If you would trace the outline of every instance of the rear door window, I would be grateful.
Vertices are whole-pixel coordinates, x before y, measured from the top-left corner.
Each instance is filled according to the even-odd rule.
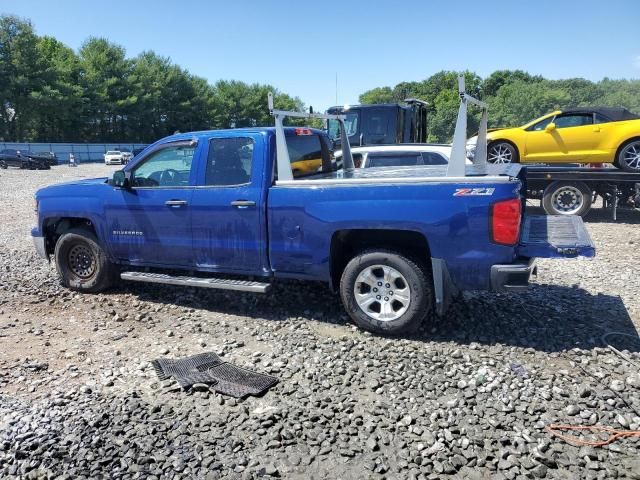
[[[249,183],[251,178],[254,143],[253,138],[241,137],[232,137],[230,138],[213,138],[210,141],[205,174],[205,185],[212,186],[218,186],[241,185]]]

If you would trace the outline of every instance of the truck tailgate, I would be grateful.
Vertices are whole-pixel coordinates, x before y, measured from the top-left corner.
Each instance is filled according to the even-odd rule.
[[[517,250],[518,254],[525,257],[556,258],[595,257],[595,247],[580,216],[559,216],[526,216],[523,223],[521,238]]]

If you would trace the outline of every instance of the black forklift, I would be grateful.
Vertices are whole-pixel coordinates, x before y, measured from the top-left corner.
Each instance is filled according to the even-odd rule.
[[[345,127],[351,146],[378,145],[384,145],[406,143],[427,143],[427,103],[418,99],[410,98],[401,103],[385,104],[348,105],[341,107],[336,106],[328,109],[326,113],[331,114],[345,115]],[[328,133],[336,148],[340,149],[340,132],[338,120],[327,120],[327,127]]]

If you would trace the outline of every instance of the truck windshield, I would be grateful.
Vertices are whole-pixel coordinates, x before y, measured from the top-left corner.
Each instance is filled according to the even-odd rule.
[[[359,112],[355,111],[353,112],[346,113],[345,126],[346,133],[350,137],[356,134],[358,130],[359,118]],[[333,140],[340,138],[340,134],[339,123],[337,120],[328,120],[328,131],[329,137]]]

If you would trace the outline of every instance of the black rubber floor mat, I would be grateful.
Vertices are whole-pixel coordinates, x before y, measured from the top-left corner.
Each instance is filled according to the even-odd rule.
[[[243,398],[249,395],[260,395],[277,383],[278,378],[235,366],[222,360],[219,356],[211,352],[203,353],[180,359],[170,359],[164,358],[153,360],[152,364],[159,378],[163,380],[173,376],[181,387],[187,389],[199,382],[213,386],[217,392],[237,398]]]
[[[218,383],[216,379],[207,373],[207,369],[223,363],[219,356],[211,352],[204,353],[195,355],[181,359],[170,359],[164,358],[153,360],[152,364],[159,378],[163,380],[173,376],[183,388],[188,388],[197,383],[205,383],[211,385]]]
[[[256,372],[227,363],[220,364],[206,369],[207,373],[213,377],[217,382],[213,388],[219,393],[224,394],[237,398],[243,398],[249,395],[260,395],[277,383],[278,379],[272,376]]]

